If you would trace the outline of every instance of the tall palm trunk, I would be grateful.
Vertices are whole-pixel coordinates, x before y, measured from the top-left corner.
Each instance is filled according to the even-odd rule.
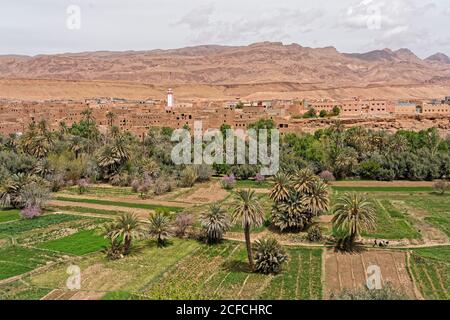
[[[249,224],[246,224],[244,228],[245,238],[248,256],[249,263],[252,270],[253,270],[254,266],[254,262],[253,258],[252,247],[250,236],[250,228]]]

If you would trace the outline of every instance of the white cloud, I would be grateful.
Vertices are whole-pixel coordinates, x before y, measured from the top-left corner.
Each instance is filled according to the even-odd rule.
[[[205,43],[209,42],[218,43],[240,41],[244,41],[275,40],[279,41],[292,39],[294,34],[311,32],[313,30],[312,25],[323,14],[323,10],[319,9],[301,10],[293,10],[289,8],[277,8],[270,11],[263,12],[248,16],[226,17],[221,17],[220,13],[211,5],[195,9],[184,16],[175,23],[177,25],[184,25],[189,28],[190,36],[193,41],[199,43]]]
[[[22,0],[18,1],[0,1],[0,40],[0,54],[13,53],[38,54],[69,51],[114,50],[170,48],[212,43],[228,45],[240,45],[264,40],[290,42],[296,42],[305,46],[335,46],[338,50],[347,52],[366,51],[388,47],[392,48],[407,47],[424,57],[440,50],[450,55],[446,41],[450,27],[450,8],[448,0],[341,0],[337,1],[321,0],[180,0],[65,0]],[[72,3],[80,5],[82,12],[82,29],[78,32],[68,32],[65,26],[67,5]]]

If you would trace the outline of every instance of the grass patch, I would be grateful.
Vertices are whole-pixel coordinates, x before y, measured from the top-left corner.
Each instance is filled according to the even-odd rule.
[[[288,264],[282,273],[274,277],[269,286],[263,292],[261,299],[282,299],[305,300],[311,300],[322,299],[323,293],[321,276],[322,264],[322,249],[291,248],[287,250],[290,259]]]
[[[0,300],[39,300],[46,295],[52,290],[50,289],[42,288],[31,286],[27,284],[22,281],[15,281],[7,284],[0,285]]]
[[[85,193],[90,194],[88,195],[103,196],[123,196],[136,195],[138,194],[133,192],[131,187],[108,187],[94,186],[90,186]],[[64,190],[68,193],[75,194],[80,194],[78,186],[71,186]]]
[[[28,272],[40,266],[45,265],[49,261],[54,261],[58,256],[57,254],[51,253],[41,250],[34,248],[28,248],[17,246],[13,246],[0,249],[0,279],[4,279],[21,274]]]
[[[378,200],[374,201],[376,206],[377,219],[376,230],[372,232],[362,235],[373,238],[392,239],[420,239],[421,237],[420,233],[414,229],[406,216],[402,213],[394,208],[389,201],[384,199],[385,200]]]
[[[425,248],[413,249],[413,252],[425,258],[429,258],[437,260],[440,260],[445,262],[450,263],[450,246],[441,246],[437,247],[433,247]]]
[[[253,180],[237,180],[236,183],[235,188],[246,188],[263,189],[270,188],[272,187],[272,183],[267,181],[257,182]]]
[[[13,221],[20,219],[20,217],[19,210],[15,209],[7,210],[9,209],[3,209],[1,210],[0,211],[0,223],[8,222]]]
[[[94,252],[99,251],[104,248],[107,244],[107,240],[103,237],[99,235],[97,230],[85,230],[63,238],[58,239],[45,242],[38,245],[39,248],[61,252],[80,256],[83,255]]]
[[[276,276],[253,273],[248,267],[247,254],[244,244],[227,241],[220,244],[211,246],[204,245],[192,255],[180,261],[167,272],[166,276],[162,277],[144,293],[153,299],[321,299],[322,295],[321,270],[321,263],[322,249],[304,249],[296,248],[288,249],[290,258],[282,273]],[[199,270],[198,266],[202,266]]]
[[[35,229],[39,229],[47,227],[51,225],[77,220],[80,218],[72,215],[58,214],[52,214],[50,215],[44,215],[34,219],[26,219],[4,224],[0,224],[0,234],[3,234],[12,236],[16,236],[23,232],[26,232]]]
[[[432,196],[429,196],[425,198],[410,198],[405,200],[408,204],[416,207],[428,212],[430,215],[424,218],[425,220],[437,228],[441,230],[446,233],[446,235],[450,237],[450,196],[445,196],[436,195]]]
[[[405,193],[416,192],[432,192],[434,189],[431,187],[417,186],[417,187],[387,186],[361,187],[363,186],[332,186],[333,190],[345,192],[401,192]]]
[[[432,300],[448,300],[450,297],[450,276],[449,272],[450,268],[450,264],[446,262],[434,259],[436,257],[436,252],[431,253],[427,251],[418,252],[414,251],[411,255],[410,272],[416,281],[418,287],[425,299]],[[425,258],[422,254],[428,255],[432,254],[433,259]]]
[[[139,300],[142,298],[141,297],[135,294],[129,292],[119,291],[113,291],[105,294],[102,298],[102,300]]]
[[[113,206],[122,207],[134,208],[154,210],[159,209],[166,210],[174,212],[179,212],[184,209],[180,207],[168,206],[164,206],[151,204],[137,203],[122,202],[106,200],[96,199],[75,198],[65,197],[60,197],[62,196],[56,198],[56,200],[61,201],[71,202],[84,203]]]

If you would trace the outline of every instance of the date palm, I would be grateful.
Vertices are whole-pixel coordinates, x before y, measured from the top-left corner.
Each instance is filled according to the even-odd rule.
[[[315,179],[315,181],[311,184],[310,189],[308,193],[304,194],[301,201],[306,210],[312,213],[312,215],[318,216],[329,209],[329,192],[328,187],[324,181],[320,179]]]
[[[253,227],[258,227],[262,225],[264,221],[264,213],[256,194],[254,190],[249,189],[247,190],[238,190],[234,196],[235,200],[233,214],[232,219],[234,223],[240,221],[244,229],[245,238],[246,244],[249,263],[252,271],[254,267],[254,262],[252,250],[252,246],[250,236],[250,229]]]
[[[150,227],[149,231],[150,235],[155,237],[157,241],[157,246],[162,248],[165,244],[170,235],[169,229],[170,227],[170,221],[168,216],[161,212],[157,212],[150,215],[149,220]]]
[[[308,168],[305,168],[300,170],[300,171],[296,173],[293,179],[293,187],[295,191],[301,194],[306,193],[310,191],[314,182],[315,182],[317,178],[312,170]]]
[[[277,203],[285,200],[288,198],[289,194],[290,185],[289,176],[283,172],[280,172],[275,175],[274,180],[274,184],[269,194],[269,198],[275,202]]]
[[[106,113],[106,117],[108,121],[108,125],[111,127],[113,126],[114,122],[114,121],[117,117],[117,116],[114,112],[110,111]]]
[[[129,254],[132,242],[135,239],[139,239],[142,235],[142,230],[141,223],[136,215],[132,213],[124,213],[117,218],[116,225],[115,237],[119,237],[123,238],[124,243],[123,250],[123,254],[125,255]]]
[[[375,228],[376,222],[375,208],[372,202],[364,196],[356,193],[347,193],[339,198],[334,208],[334,214],[332,221],[333,226],[337,231],[341,231],[345,233],[345,238],[351,246],[356,239],[360,236],[362,232],[372,230]]]
[[[213,203],[215,204],[210,205],[209,210],[203,214],[200,219],[201,225],[205,231],[208,243],[214,243],[219,242],[222,238],[224,234],[230,227],[230,222],[227,213],[218,203]]]
[[[120,136],[111,144],[106,145],[102,150],[98,159],[98,164],[107,174],[114,173],[117,171],[119,167],[129,159],[130,153],[128,143],[124,137]]]

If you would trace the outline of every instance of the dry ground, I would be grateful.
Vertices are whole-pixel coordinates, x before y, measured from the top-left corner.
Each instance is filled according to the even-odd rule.
[[[296,84],[295,88],[287,89],[284,83],[274,82],[273,83],[221,85],[198,84],[172,85],[174,89],[177,99],[226,100],[234,99],[238,96],[247,100],[280,99],[324,98],[343,99],[355,96],[363,98],[398,99],[426,99],[447,96],[449,91],[448,85],[423,85],[373,86],[367,88],[355,87],[342,87],[318,89],[308,84]],[[72,99],[79,100],[99,96],[107,96],[132,99],[164,99],[167,91],[167,86],[161,86],[145,83],[121,81],[97,81],[75,80],[21,79],[0,79],[0,98],[31,100],[66,99]]]
[[[360,253],[345,253],[335,252],[332,248],[325,251],[325,292],[328,296],[332,292],[340,292],[343,288],[352,289],[356,289],[364,286],[366,282],[366,270],[371,265],[378,265],[381,269],[382,284],[390,283],[405,292],[411,298],[417,299],[418,298],[415,287],[408,274],[407,267],[407,253],[403,252],[371,250]]]

